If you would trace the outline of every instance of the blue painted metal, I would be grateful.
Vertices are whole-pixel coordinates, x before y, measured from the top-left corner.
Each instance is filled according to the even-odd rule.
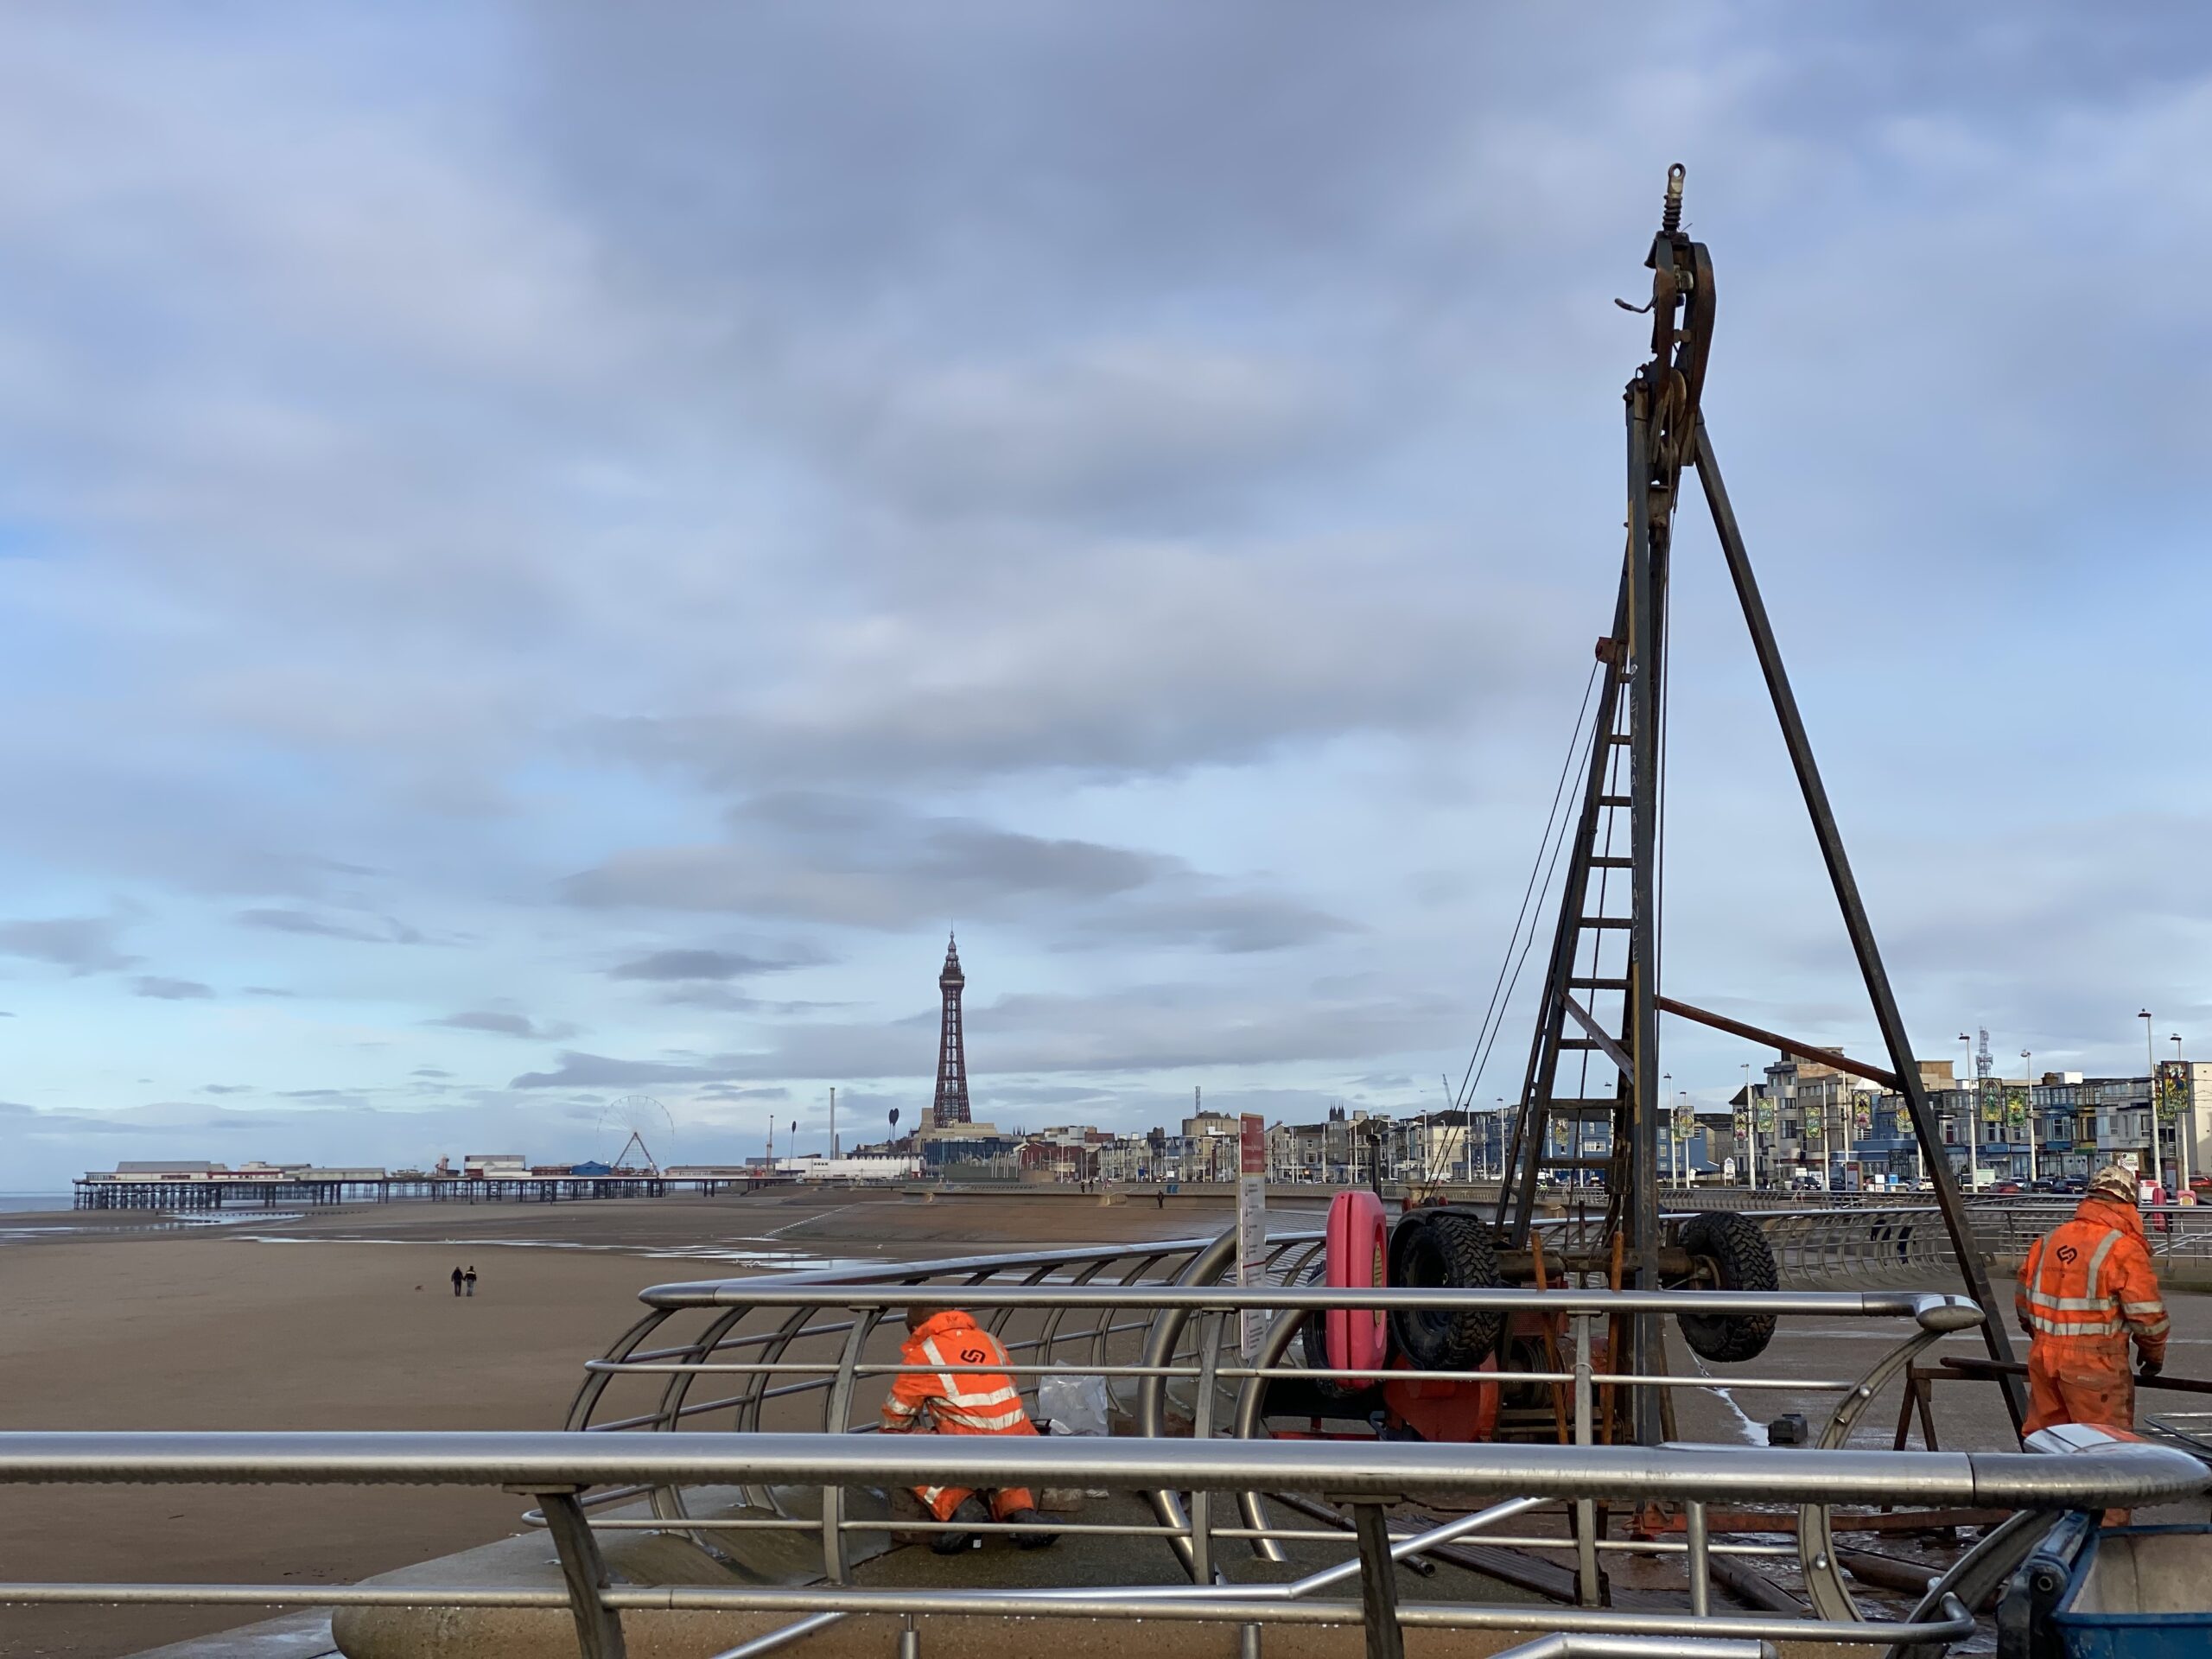
[[[2091,1533],[2050,1619],[2063,1659],[2200,1659],[2212,1649],[2212,1525],[2104,1528]],[[2160,1601],[2186,1610],[2156,1612],[2127,1611],[2145,1599],[2154,1577]],[[2178,1537],[2184,1543],[2146,1548],[2137,1541]]]

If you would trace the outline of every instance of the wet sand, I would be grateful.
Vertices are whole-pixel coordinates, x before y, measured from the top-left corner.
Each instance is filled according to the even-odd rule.
[[[499,1428],[561,1427],[583,1366],[638,1316],[637,1292],[647,1285],[808,1265],[817,1259],[918,1259],[987,1249],[1214,1232],[1226,1219],[1213,1210],[1129,1208],[1051,1197],[977,1205],[837,1193],[522,1205],[395,1204],[164,1231],[139,1212],[4,1217],[0,1231],[0,1427],[48,1429]],[[13,1488],[0,1512],[0,1576],[29,1580],[347,1581],[508,1535],[526,1500],[464,1489]],[[269,1615],[253,1610],[0,1608],[0,1655],[115,1656]],[[473,1262],[480,1277],[474,1299],[453,1297],[448,1274]]]

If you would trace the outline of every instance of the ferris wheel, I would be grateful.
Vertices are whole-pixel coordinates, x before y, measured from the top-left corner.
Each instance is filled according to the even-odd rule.
[[[629,1167],[628,1160],[634,1147],[645,1169],[658,1175],[662,1166],[648,1139],[659,1143],[664,1151],[671,1150],[674,1138],[673,1120],[664,1105],[655,1098],[639,1094],[620,1098],[603,1109],[596,1127],[602,1138],[618,1135],[624,1136],[619,1154],[610,1161],[615,1168]]]

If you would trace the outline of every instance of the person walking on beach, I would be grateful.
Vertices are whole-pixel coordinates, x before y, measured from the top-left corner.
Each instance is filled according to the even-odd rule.
[[[452,1272],[451,1276],[454,1294],[457,1299],[463,1294],[464,1273],[461,1268],[456,1264]]]
[[[465,1275],[466,1294],[473,1298],[477,1278],[476,1271],[472,1263],[467,1268]]]

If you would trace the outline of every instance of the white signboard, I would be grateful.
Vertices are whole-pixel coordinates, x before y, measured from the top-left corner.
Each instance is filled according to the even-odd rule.
[[[1245,1287],[1263,1285],[1266,1249],[1266,1156],[1264,1118],[1249,1113],[1241,1116],[1240,1159],[1236,1211],[1238,1268],[1237,1282]],[[1240,1349],[1248,1363],[1255,1359],[1263,1341],[1268,1323],[1267,1309],[1255,1307],[1241,1310]]]

